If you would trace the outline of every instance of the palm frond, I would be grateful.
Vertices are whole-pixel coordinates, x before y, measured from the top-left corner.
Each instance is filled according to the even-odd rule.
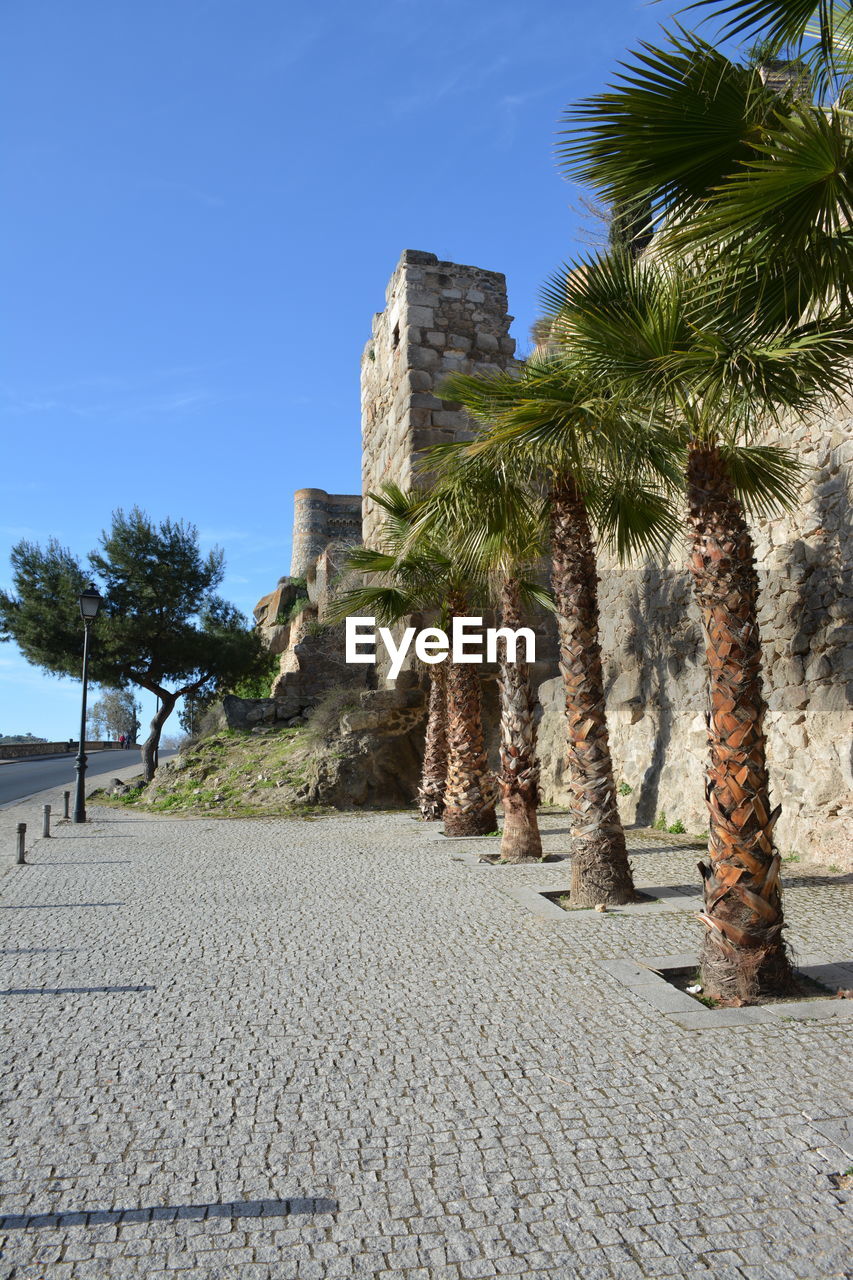
[[[846,114],[836,109],[825,111],[803,104],[755,143],[753,157],[727,178],[704,208],[687,224],[672,227],[667,236],[676,247],[725,243],[728,249],[750,244],[754,260],[796,262],[799,268],[821,266],[821,279],[850,290],[853,280],[853,137]]]
[[[677,34],[668,33],[669,47],[660,48],[644,43],[607,92],[585,100],[567,111],[556,154],[565,177],[593,185],[607,200],[619,204],[649,197],[657,207],[694,205],[751,157],[751,139],[779,105],[779,98],[765,87],[756,69],[735,64],[711,44],[678,28]]]
[[[380,625],[391,625],[414,611],[411,598],[403,591],[392,586],[365,586],[344,591],[330,603],[325,613],[326,619],[331,622],[339,622],[352,615],[374,616]]]
[[[719,447],[736,493],[748,512],[757,517],[766,517],[777,513],[779,509],[791,509],[800,501],[805,469],[791,451],[778,446],[746,445],[723,441]]]
[[[735,0],[721,4],[719,0],[695,0],[686,8],[710,10],[709,18],[722,20],[721,34],[729,38],[750,34],[761,36],[770,48],[780,49],[786,46],[798,46],[810,28],[816,28],[822,48],[827,56],[831,53],[834,37],[834,14],[836,9],[831,0],[780,0]]]
[[[604,543],[623,561],[636,557],[658,557],[666,560],[671,545],[682,529],[672,495],[658,492],[640,484],[630,486],[615,484],[602,487],[591,499],[590,513]]]
[[[345,570],[366,573],[391,573],[396,565],[396,558],[392,553],[380,551],[364,546],[350,548],[345,563]]]
[[[557,606],[552,593],[550,589],[532,579],[526,577],[518,580],[519,593],[520,599],[524,607],[531,612],[538,608],[553,614],[557,613]]]

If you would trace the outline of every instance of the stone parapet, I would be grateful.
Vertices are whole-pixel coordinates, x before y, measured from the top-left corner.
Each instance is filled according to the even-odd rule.
[[[78,748],[77,742],[66,739],[61,742],[7,744],[0,745],[0,761],[5,761],[76,752]],[[121,743],[109,741],[87,741],[84,745],[85,752],[117,749],[121,749]]]

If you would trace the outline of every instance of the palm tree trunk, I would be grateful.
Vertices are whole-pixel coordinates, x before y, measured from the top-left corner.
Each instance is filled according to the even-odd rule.
[[[482,724],[480,678],[475,665],[449,662],[447,677],[448,717],[448,764],[444,816],[444,831],[447,836],[468,836],[485,835],[497,829],[494,801],[494,783],[487,762]],[[464,600],[451,598],[448,602],[450,617],[465,614]]]
[[[752,541],[740,501],[735,497],[721,454],[714,446],[691,447],[687,471],[689,515],[692,532],[690,568],[702,618],[709,675],[709,762],[705,790],[710,815],[709,864],[699,864],[704,880],[705,910],[701,917],[706,927],[700,958],[703,987],[708,995],[744,1003],[759,994],[782,994],[791,987],[793,975],[782,937],[783,918],[779,880],[780,859],[773,846],[773,831],[780,809],[771,812],[763,721],[766,708],[761,684],[761,644],[757,618],[758,584]]]
[[[552,586],[557,606],[561,668],[566,694],[568,770],[573,828],[571,901],[573,905],[622,904],[634,900],[636,895],[619,813],[607,729],[598,621],[597,576],[592,537],[585,504],[572,477],[562,475],[552,483],[551,520]]]
[[[502,861],[515,863],[542,860],[542,846],[537,817],[539,798],[539,767],[536,755],[536,728],[534,718],[534,704],[527,664],[518,653],[516,662],[507,662],[507,644],[502,638],[498,648],[501,713],[500,769],[497,776],[504,816],[501,855]],[[522,624],[518,581],[508,578],[501,587],[501,625],[515,630]]]
[[[448,759],[447,722],[447,667],[445,661],[432,666],[430,670],[430,688],[422,778],[418,794],[418,804],[423,820],[437,820],[443,815]]]

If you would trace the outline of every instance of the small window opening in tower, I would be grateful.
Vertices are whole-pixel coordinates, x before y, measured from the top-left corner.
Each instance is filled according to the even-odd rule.
[[[395,350],[399,345],[400,333],[399,323],[395,325],[392,335],[392,346]]]

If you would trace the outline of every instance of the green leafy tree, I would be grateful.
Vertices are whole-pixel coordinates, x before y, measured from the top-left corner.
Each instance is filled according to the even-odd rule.
[[[14,593],[0,592],[0,633],[15,640],[27,660],[53,674],[80,677],[82,630],[77,598],[92,573],[99,579],[105,602],[93,627],[89,674],[95,683],[123,689],[133,685],[154,692],[160,703],[141,751],[146,779],[152,779],[161,730],[179,699],[218,682],[238,680],[267,659],[256,632],[248,627],[241,613],[215,593],[225,573],[222,550],[201,554],[196,526],[167,519],[158,525],[139,509],[114,512],[110,529],[102,533],[99,549],[88,555],[89,570],[84,571],[75,555],[52,539],[45,549],[22,540],[12,551]]]
[[[139,717],[141,706],[130,689],[108,689],[103,691],[100,697],[91,707],[88,713],[89,733],[94,739],[102,736],[117,741],[123,733],[131,742],[136,743],[141,723]]]

